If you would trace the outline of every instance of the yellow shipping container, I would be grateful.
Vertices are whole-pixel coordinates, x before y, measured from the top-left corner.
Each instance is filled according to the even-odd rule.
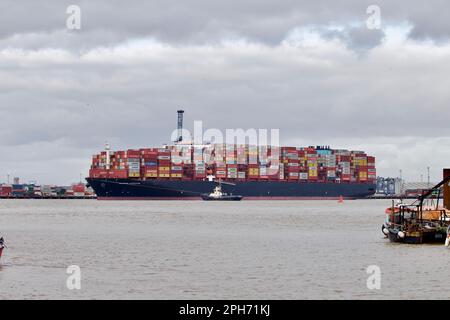
[[[312,177],[316,177],[318,174],[317,170],[309,170],[308,173],[309,176]]]
[[[173,173],[172,172],[171,177],[176,178],[181,178],[182,176],[182,174],[178,173]]]
[[[155,178],[159,176],[158,175],[157,173],[147,173],[146,172],[145,177],[151,178]]]

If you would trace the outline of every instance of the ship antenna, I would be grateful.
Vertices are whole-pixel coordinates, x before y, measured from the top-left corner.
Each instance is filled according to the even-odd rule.
[[[183,137],[182,136],[183,122],[183,118],[184,110],[179,110],[177,111],[178,115],[177,127],[178,133],[178,137],[176,141],[177,142],[182,142]]]

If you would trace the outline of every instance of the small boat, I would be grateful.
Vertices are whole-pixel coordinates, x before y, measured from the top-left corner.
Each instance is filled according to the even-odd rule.
[[[209,194],[202,194],[201,196],[203,200],[208,201],[238,201],[242,200],[243,197],[240,195],[229,195],[226,193],[222,192],[221,187],[220,185],[215,187],[213,192]]]
[[[450,182],[450,176],[449,176],[421,196],[413,203],[408,205],[400,201],[395,204],[392,201],[392,207],[385,209],[386,218],[381,228],[383,235],[392,242],[398,242],[410,244],[435,243],[446,243],[446,246],[450,245],[450,211],[448,208],[439,206],[439,198],[441,187]],[[426,206],[424,202],[433,199],[428,199],[435,191],[439,193],[435,203],[431,205]],[[447,196],[444,190],[444,199]]]
[[[6,245],[5,245],[3,237],[1,237],[0,240],[0,259],[2,255],[2,253],[4,248],[6,248]]]

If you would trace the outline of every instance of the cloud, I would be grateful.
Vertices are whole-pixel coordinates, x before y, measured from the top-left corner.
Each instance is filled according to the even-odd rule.
[[[77,1],[82,13],[82,29],[69,35],[60,36],[60,32],[65,30],[68,6],[75,2],[67,0],[46,0],[30,3],[25,6],[11,0],[2,0],[0,38],[15,45],[18,35],[29,35],[29,39],[22,44],[28,48],[39,48],[53,46],[82,50],[100,45],[108,46],[116,44],[130,38],[153,37],[165,43],[184,44],[217,42],[225,38],[245,38],[251,41],[274,45],[281,42],[289,31],[299,27],[317,26],[354,25],[364,25],[368,16],[366,9],[371,3],[365,3],[358,0],[349,0],[342,2],[323,0],[312,1],[302,0],[292,0],[270,1],[248,0],[233,2],[202,0],[179,1],[171,0],[133,1],[133,5],[125,6],[122,1],[115,0]],[[381,8],[382,26],[403,22],[407,22],[414,26],[410,36],[416,39],[428,38],[437,40],[448,39],[450,34],[450,22],[447,18],[445,8],[449,5],[443,0],[430,0],[425,7],[421,1],[396,1],[380,0],[375,4]],[[376,37],[376,33],[368,33],[362,37],[355,34],[364,32],[364,29],[350,28],[350,33],[354,34],[353,40],[367,43],[367,39]],[[4,40],[3,45],[8,45]]]

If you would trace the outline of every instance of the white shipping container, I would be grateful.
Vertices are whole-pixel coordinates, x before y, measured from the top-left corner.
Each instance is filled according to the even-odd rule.
[[[299,173],[299,179],[303,180],[307,180],[308,178],[308,173],[307,173],[301,172],[303,173]]]

